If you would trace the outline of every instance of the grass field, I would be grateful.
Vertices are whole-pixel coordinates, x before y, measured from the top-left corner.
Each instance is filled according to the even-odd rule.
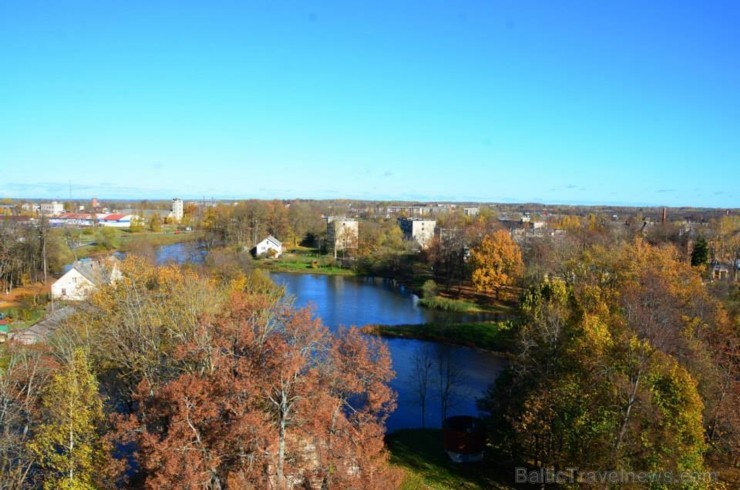
[[[336,265],[333,257],[319,254],[313,249],[298,247],[300,248],[291,249],[276,259],[260,259],[255,262],[257,267],[276,272],[308,273],[315,274],[338,275],[356,275],[352,269],[343,268]]]
[[[418,304],[425,308],[464,313],[484,313],[488,312],[507,313],[511,311],[510,307],[502,305],[484,305],[470,300],[449,298],[441,296],[437,296],[430,298],[424,298],[419,300]]]
[[[384,337],[399,338],[408,338],[475,347],[498,352],[507,352],[511,350],[514,340],[513,328],[509,322],[466,322],[445,324],[432,323],[417,325],[367,325],[361,329],[365,333]]]
[[[11,321],[9,325],[11,331],[23,329],[33,325],[43,319],[46,311],[44,307],[27,307],[13,306],[11,307],[0,308],[0,312],[6,315]]]

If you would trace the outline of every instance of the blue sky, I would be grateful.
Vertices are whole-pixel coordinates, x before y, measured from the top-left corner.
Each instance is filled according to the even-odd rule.
[[[128,1],[0,0],[0,197],[69,198],[108,198],[335,198],[740,207],[740,5],[739,1],[603,1],[599,0],[419,1]]]

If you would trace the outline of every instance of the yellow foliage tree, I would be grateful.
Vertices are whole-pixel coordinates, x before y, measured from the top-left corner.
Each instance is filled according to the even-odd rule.
[[[498,297],[502,288],[514,284],[521,275],[523,270],[523,263],[520,248],[513,240],[508,232],[500,230],[485,237],[479,247],[470,250],[474,268],[472,278],[476,290],[480,292],[495,292]]]
[[[91,370],[88,357],[84,350],[78,348],[74,352],[71,361],[54,376],[45,394],[43,401],[44,418],[30,446],[44,472],[44,489],[56,489],[77,490],[97,488],[95,479],[105,465],[106,447],[98,430],[104,419],[102,401],[99,394],[97,381]]]

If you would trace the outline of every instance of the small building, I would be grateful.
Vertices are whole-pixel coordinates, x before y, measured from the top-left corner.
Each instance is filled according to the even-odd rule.
[[[124,228],[130,228],[132,221],[137,219],[134,215],[130,214],[116,213],[107,215],[99,220],[98,223],[103,226],[107,227]]]
[[[85,259],[77,261],[73,264],[72,268],[68,271],[51,286],[52,298],[61,300],[78,301],[86,299],[95,289],[104,285],[110,284],[120,279],[122,275],[118,268],[118,259],[112,256],[101,260]]]
[[[255,246],[254,250],[254,254],[256,257],[265,256],[278,258],[282,253],[282,246],[281,242],[271,235],[270,235],[264,239]]]
[[[398,222],[405,239],[417,242],[422,249],[423,249],[430,245],[435,234],[436,222],[435,220],[428,220],[417,218],[399,218]]]
[[[351,218],[331,216],[327,218],[327,250],[335,255],[339,251],[345,251],[357,248],[359,239],[359,224],[357,220]]]

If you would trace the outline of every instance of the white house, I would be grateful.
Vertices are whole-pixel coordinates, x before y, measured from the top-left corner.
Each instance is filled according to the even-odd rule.
[[[73,264],[72,268],[53,284],[51,288],[51,294],[54,299],[76,301],[83,300],[93,291],[101,286],[112,283],[120,279],[122,276],[117,264],[119,260],[112,256],[105,259],[99,260],[85,259],[77,261]]]
[[[281,242],[271,235],[266,238],[257,244],[255,248],[255,256],[271,255],[270,249],[274,251],[272,253],[274,257],[279,257],[282,252],[282,246]]]

